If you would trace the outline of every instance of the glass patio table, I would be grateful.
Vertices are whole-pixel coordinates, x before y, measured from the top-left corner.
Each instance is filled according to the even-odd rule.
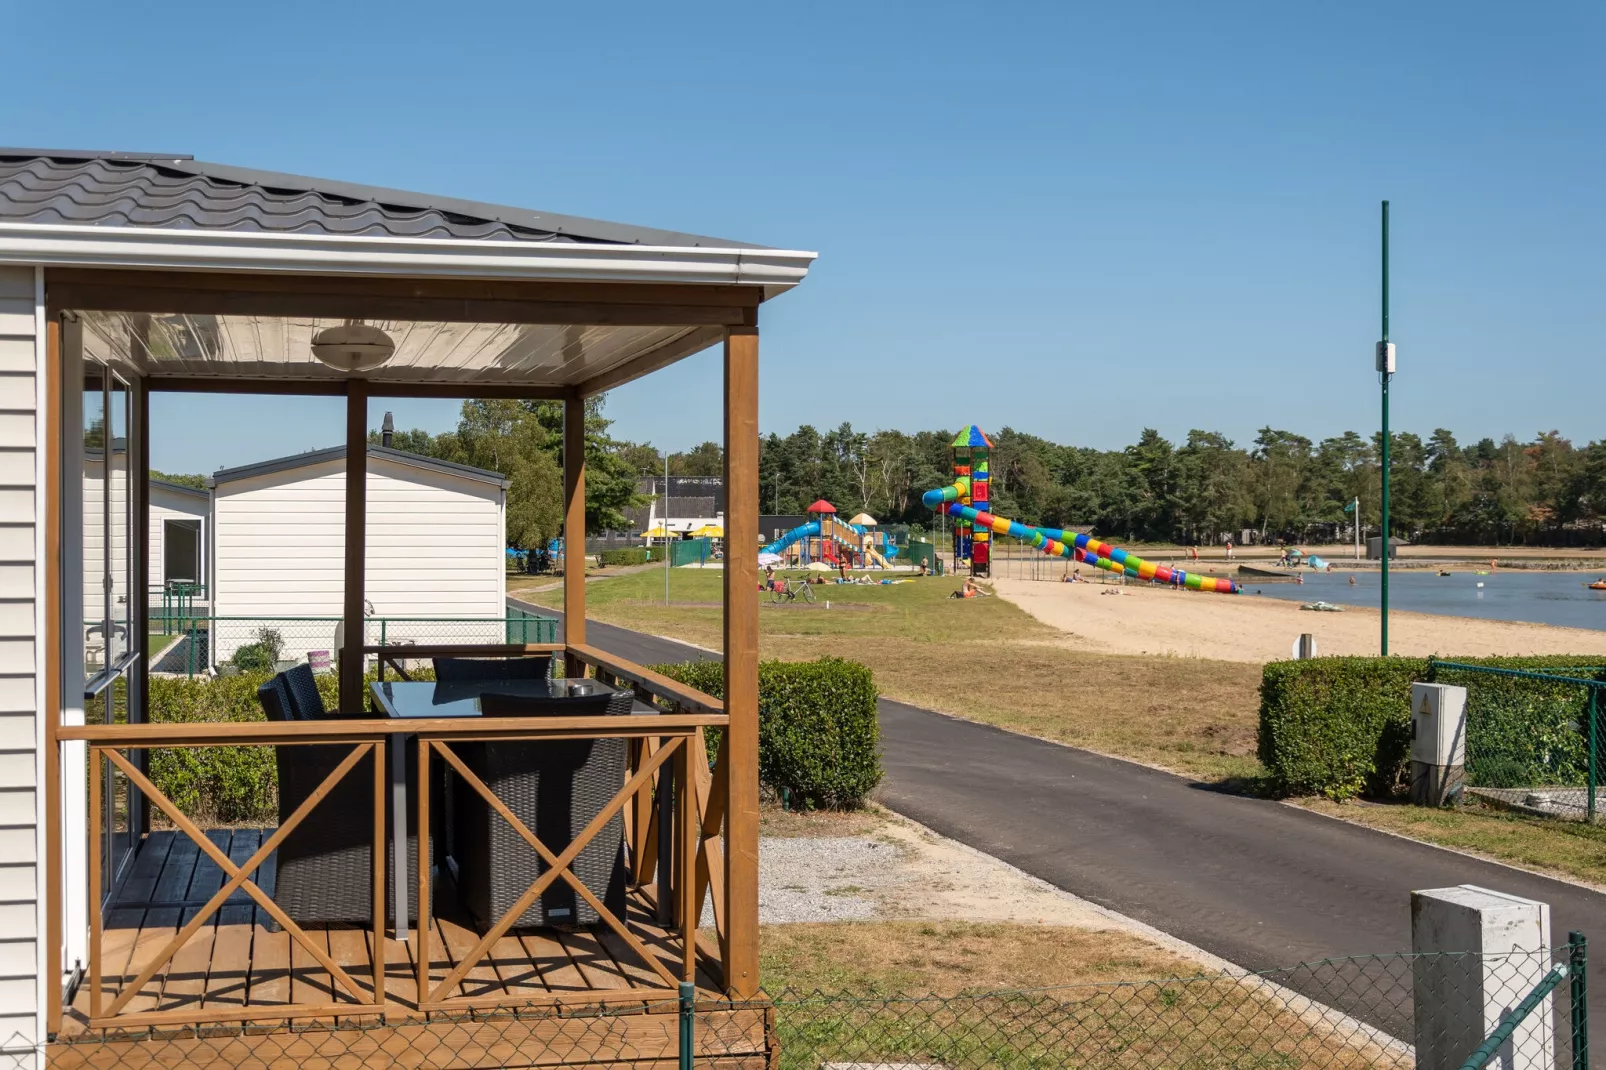
[[[375,681],[370,688],[376,705],[386,717],[398,719],[469,718],[482,716],[481,697],[486,694],[524,698],[567,699],[613,694],[619,690],[592,678],[551,678],[544,680],[495,680],[439,683],[432,681]],[[407,814],[411,812],[406,772],[406,744],[417,737],[413,735],[392,735],[389,745],[389,760],[392,813],[392,880],[397,940],[409,939],[407,852]]]

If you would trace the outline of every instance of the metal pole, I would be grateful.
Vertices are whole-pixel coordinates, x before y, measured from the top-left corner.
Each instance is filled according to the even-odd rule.
[[[1386,657],[1389,653],[1388,638],[1390,531],[1390,469],[1389,386],[1392,373],[1384,366],[1381,370],[1381,412],[1382,434],[1381,459],[1381,654]],[[1389,333],[1389,203],[1386,199],[1381,206],[1381,341],[1387,345]]]
[[[1588,753],[1588,784],[1587,817],[1592,824],[1597,815],[1598,773],[1598,687],[1590,687],[1589,692],[1587,737]]]
[[[694,1033],[696,986],[694,982],[681,982],[679,986],[679,1070],[692,1070],[694,1063]]]
[[[1354,519],[1354,557],[1357,562],[1361,559],[1361,515],[1359,509],[1359,500],[1358,495],[1354,499],[1353,505]]]
[[[670,576],[669,511],[670,488],[669,463],[669,455],[667,450],[664,455],[664,474],[665,482],[664,499],[665,503],[664,518],[664,558],[665,562],[664,579],[664,601],[666,608],[670,603]]]
[[[1574,931],[1569,933],[1569,966],[1571,1006],[1570,1015],[1572,1038],[1572,1070],[1589,1070],[1587,960],[1587,938],[1582,932]]]

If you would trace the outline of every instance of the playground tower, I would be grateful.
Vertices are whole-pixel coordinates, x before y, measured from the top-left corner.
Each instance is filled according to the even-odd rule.
[[[991,441],[975,424],[958,433],[953,443],[955,477],[968,476],[970,493],[959,501],[984,512],[990,510],[990,459]],[[991,533],[988,529],[956,518],[953,548],[955,563],[969,558],[972,577],[989,577]]]

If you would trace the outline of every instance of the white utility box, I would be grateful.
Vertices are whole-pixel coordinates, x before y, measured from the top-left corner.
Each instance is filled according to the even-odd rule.
[[[1476,886],[1465,885],[1413,892],[1411,900],[1415,1053],[1418,1070],[1458,1070],[1484,1040],[1546,975],[1552,963],[1549,905]],[[1548,995],[1487,1064],[1490,1070],[1554,1070],[1556,1065],[1553,997]]]
[[[1412,801],[1418,805],[1441,806],[1453,800],[1460,792],[1464,784],[1467,691],[1464,687],[1433,683],[1413,683],[1411,695],[1412,724],[1411,769]]]

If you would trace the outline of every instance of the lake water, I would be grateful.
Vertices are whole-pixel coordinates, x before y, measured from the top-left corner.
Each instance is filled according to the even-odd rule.
[[[1459,572],[1443,578],[1432,572],[1415,570],[1390,572],[1390,609],[1497,620],[1533,622],[1560,626],[1606,630],[1606,591],[1593,591],[1584,586],[1601,576],[1577,573],[1498,571],[1483,576]],[[1335,604],[1380,607],[1380,575],[1374,572],[1315,573],[1303,571],[1305,583],[1256,583],[1253,577],[1233,577],[1243,583],[1247,597],[1270,597],[1299,602],[1322,600]],[[1349,584],[1349,576],[1355,576],[1355,586]]]

